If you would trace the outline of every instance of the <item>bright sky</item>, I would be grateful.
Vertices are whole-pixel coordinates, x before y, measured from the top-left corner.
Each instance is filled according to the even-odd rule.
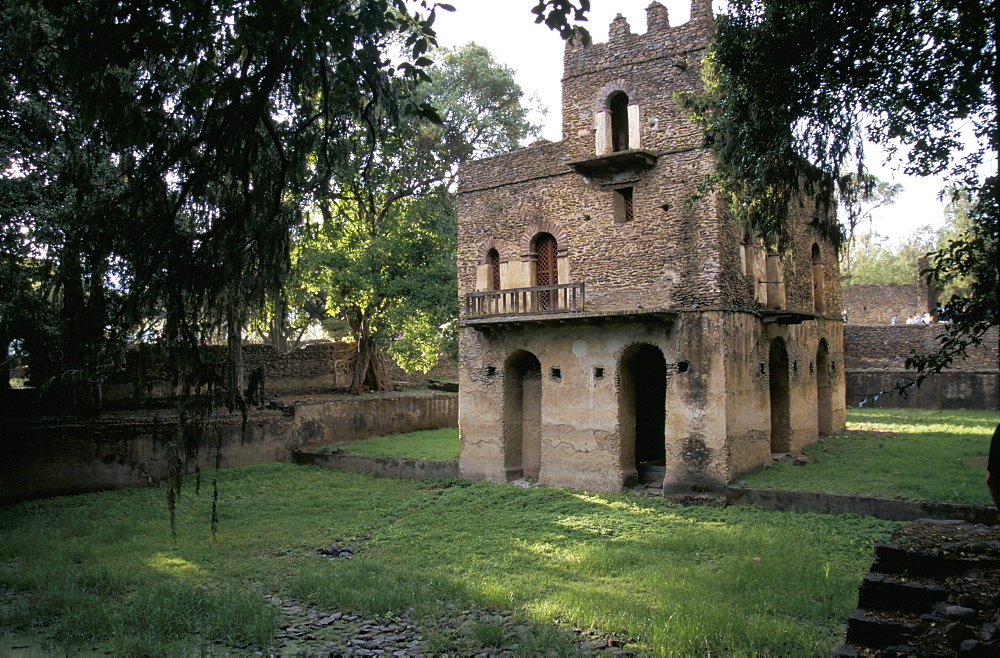
[[[496,59],[514,70],[517,81],[528,96],[535,94],[548,110],[547,117],[535,117],[536,122],[544,121],[543,136],[552,142],[561,140],[561,88],[563,43],[557,34],[542,25],[535,25],[530,11],[538,0],[504,0],[503,4],[492,0],[445,0],[456,8],[456,13],[439,12],[436,24],[440,45],[450,47],[461,46],[471,41],[488,48]],[[923,225],[939,226],[943,218],[943,204],[936,198],[941,186],[940,180],[908,178],[874,159],[867,164],[883,180],[901,183],[905,189],[894,205],[877,212],[874,230],[898,240]],[[586,26],[595,42],[607,41],[608,27],[618,12],[624,15],[634,33],[644,33],[646,28],[645,9],[652,0],[591,0],[592,8]],[[660,0],[667,7],[671,25],[678,25],[688,21],[690,13],[690,0]],[[714,4],[718,13],[722,3],[716,0]]]

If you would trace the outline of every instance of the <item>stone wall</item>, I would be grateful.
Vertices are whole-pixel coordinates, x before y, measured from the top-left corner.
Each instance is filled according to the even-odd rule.
[[[890,391],[899,384],[912,381],[914,373],[903,370],[863,370],[847,372],[847,404],[857,407],[863,400],[865,405],[882,408],[961,409],[1000,410],[1000,373],[995,369],[991,371],[953,371],[932,375],[918,388],[909,388],[906,396],[893,393],[878,395],[884,391]]]
[[[927,312],[934,313],[936,306],[931,292],[925,284],[862,284],[844,285],[842,289],[843,309],[847,311],[849,323],[866,324],[890,324],[893,317],[897,318],[898,324],[905,324],[907,317]]]
[[[265,390],[279,393],[315,393],[341,390],[349,386],[356,357],[356,348],[353,342],[331,342],[308,343],[296,349],[280,352],[270,345],[252,344],[243,346],[244,365],[247,373],[262,365],[265,371]],[[174,395],[173,375],[156,346],[144,346],[129,355],[125,373],[117,374],[102,386],[102,393],[105,401],[167,397]],[[457,378],[457,366],[443,355],[437,365],[428,373],[406,373],[390,360],[388,364],[389,379],[393,381],[410,382],[434,378]],[[204,359],[209,363],[224,364],[229,355],[225,346],[206,346],[204,350]]]
[[[759,295],[766,273],[747,265],[747,252],[765,253],[766,247],[753,244],[727,216],[721,201],[713,196],[699,196],[699,186],[714,167],[712,152],[702,146],[702,132],[677,102],[675,93],[701,89],[700,69],[714,29],[709,2],[693,2],[691,22],[670,27],[662,4],[650,4],[646,34],[633,34],[625,19],[615,19],[607,44],[567,45],[563,83],[563,141],[535,145],[515,152],[465,164],[459,173],[459,295],[487,288],[486,255],[493,248],[499,253],[501,289],[535,286],[532,238],[542,231],[557,237],[559,252],[559,283],[584,282],[588,311],[613,311],[638,308],[700,309],[704,308],[757,309],[764,305]],[[807,224],[825,210],[799,199],[791,205],[790,245],[777,255],[782,265],[772,279],[780,289],[781,308],[816,313],[815,290],[822,289],[828,302],[821,315],[840,317],[839,271],[835,251],[808,231]],[[630,150],[641,149],[657,159],[652,167],[614,167],[581,173],[573,167],[601,158],[600,114],[606,114],[610,95],[625,92],[630,100]],[[625,186],[632,190],[633,218],[629,222],[616,220],[615,193]],[[819,268],[813,269],[813,246],[817,244]]]
[[[882,369],[903,370],[905,359],[913,353],[924,354],[936,351],[938,344],[936,337],[947,330],[948,325],[862,325],[849,323],[844,326],[845,367],[849,370],[861,370]],[[955,371],[968,371],[997,370],[1000,365],[1000,338],[995,326],[985,336],[981,345],[972,347],[968,350],[968,358],[955,361],[949,369]]]
[[[168,472],[168,445],[177,442],[176,417],[165,412],[156,417],[119,413],[88,421],[0,421],[0,435],[6,437],[0,453],[0,505],[35,498],[115,488],[146,486],[163,480]],[[187,472],[214,469],[216,436],[220,441],[223,468],[262,463],[291,461],[294,450],[387,434],[457,426],[458,400],[454,394],[374,394],[366,396],[295,404],[290,417],[278,411],[253,411],[244,437],[239,419],[217,418],[205,431],[204,447],[189,461]]]
[[[883,391],[890,391],[898,385],[912,380],[914,373],[905,370],[905,359],[912,354],[927,354],[937,349],[937,336],[947,329],[947,325],[868,325],[846,324],[844,328],[845,365],[847,372],[847,403],[854,406],[865,399],[865,404],[880,407],[1000,409],[1000,336],[996,327],[986,334],[981,345],[968,348],[968,358],[955,361],[947,371],[928,378],[919,389],[910,389],[908,395],[876,395]]]

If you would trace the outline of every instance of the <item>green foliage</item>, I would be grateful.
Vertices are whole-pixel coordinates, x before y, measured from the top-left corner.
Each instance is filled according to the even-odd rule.
[[[377,0],[360,4],[326,0],[303,5],[275,0],[209,3],[100,0],[86,3],[5,3],[0,15],[0,259],[0,343],[21,337],[30,348],[32,374],[60,389],[98,381],[120,364],[127,345],[157,337],[172,349],[189,388],[217,380],[227,391],[230,405],[240,404],[238,344],[249,315],[277,293],[287,270],[290,229],[298,224],[315,168],[307,156],[322,147],[327,158],[317,168],[329,170],[341,155],[337,126],[377,110],[391,117],[434,115],[426,105],[392,97],[395,81],[425,79],[435,6],[426,14],[412,13],[403,0]],[[196,347],[221,330],[235,351],[223,375],[209,372]],[[383,54],[393,48],[393,63]]]
[[[375,457],[383,457],[435,461],[458,461],[460,452],[458,428],[434,429],[355,441],[338,443],[320,448],[321,451],[340,450],[347,454]]]
[[[908,1],[889,3],[858,3],[835,0],[734,0],[718,22],[711,71],[716,83],[701,101],[708,137],[719,158],[715,181],[739,207],[737,214],[761,236],[781,238],[789,204],[802,191],[831,201],[834,192],[864,179],[864,144],[868,140],[904,157],[906,172],[913,175],[946,174],[950,183],[973,199],[968,228],[932,256],[930,263],[940,281],[966,276],[971,288],[944,303],[952,322],[937,354],[911,361],[920,381],[961,356],[968,345],[980,342],[985,332],[1000,321],[1000,178],[981,164],[995,158],[1000,146],[995,18],[997,7],[993,0]],[[840,229],[821,216],[815,229],[835,238]]]
[[[765,512],[755,508],[684,508],[626,493],[598,495],[556,489],[380,478],[281,464],[230,469],[220,473],[222,530],[214,543],[208,530],[185,520],[203,515],[212,502],[206,494],[184,496],[177,549],[167,549],[161,489],[120,491],[31,502],[1,509],[0,585],[18,592],[17,601],[0,603],[4,626],[16,631],[78,628],[59,645],[158,654],[205,650],[248,652],[243,643],[268,651],[279,650],[276,638],[256,643],[268,609],[263,593],[373,615],[389,615],[410,609],[436,651],[468,655],[482,651],[469,636],[491,643],[497,640],[496,612],[511,611],[518,622],[502,630],[505,642],[521,642],[525,654],[579,654],[569,628],[587,628],[599,635],[629,638],[633,650],[642,655],[823,655],[842,642],[842,622],[856,605],[857,585],[871,564],[874,542],[882,540],[899,524],[849,516]],[[353,560],[331,561],[310,552],[333,541],[349,544],[358,551]],[[450,606],[483,613],[467,632],[441,621]],[[134,601],[144,613],[126,617],[104,612]],[[235,619],[252,611],[254,622],[241,631]],[[166,597],[162,612],[147,606],[157,596]],[[86,594],[61,597],[69,586]],[[23,614],[25,607],[44,614]]]
[[[845,259],[850,261],[850,269],[846,271],[848,284],[869,284],[880,283],[913,284],[918,282],[921,273],[917,262],[934,249],[938,237],[929,225],[918,229],[898,242],[893,243],[890,238],[871,231],[856,235],[850,242]]]
[[[437,62],[428,72],[430,80],[416,85],[398,84],[395,94],[413,105],[434,105],[440,119],[397,122],[387,113],[370,113],[362,120],[338,124],[340,139],[335,145],[320,145],[313,157],[318,163],[337,162],[320,181],[315,201],[321,220],[306,226],[298,235],[293,254],[293,274],[289,292],[298,318],[335,315],[345,319],[358,343],[359,357],[351,389],[359,393],[365,381],[375,389],[386,387],[376,367],[380,349],[389,352],[405,370],[430,369],[446,343],[454,342],[457,313],[456,223],[452,188],[458,165],[471,158],[491,156],[515,148],[519,140],[538,130],[526,121],[528,110],[521,103],[522,92],[513,80],[513,71],[494,62],[487,49],[471,44],[459,50],[434,52]]]
[[[821,491],[868,496],[990,505],[991,500],[984,483],[986,461],[991,433],[1000,419],[995,412],[975,411],[950,411],[864,408],[848,410],[848,431],[826,437],[802,450],[810,459],[804,467],[782,462],[744,478],[749,486],[804,491]]]

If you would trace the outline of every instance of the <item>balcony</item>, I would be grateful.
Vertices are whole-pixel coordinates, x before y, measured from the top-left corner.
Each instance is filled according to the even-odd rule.
[[[466,295],[466,319],[508,315],[547,314],[584,311],[585,301],[585,284],[580,282],[564,284],[471,292]]]

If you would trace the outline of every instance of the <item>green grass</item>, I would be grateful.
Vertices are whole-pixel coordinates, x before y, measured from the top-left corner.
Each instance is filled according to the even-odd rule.
[[[945,410],[879,409],[853,409],[848,411],[847,431],[824,438],[803,451],[809,458],[807,465],[797,466],[786,461],[755,472],[742,479],[751,487],[805,491],[820,491],[880,497],[989,505],[991,501],[984,483],[986,462],[991,434],[1000,419],[998,412]]]
[[[401,459],[436,461],[455,461],[459,459],[460,446],[457,428],[443,428],[372,438],[358,441],[338,443],[319,449],[324,452],[340,450],[347,454],[374,457],[389,457]]]
[[[683,508],[626,493],[598,495],[539,487],[384,478],[281,464],[234,468],[219,474],[221,530],[214,542],[209,531],[210,493],[195,494],[191,479],[178,506],[178,546],[172,547],[162,488],[108,492],[24,503],[0,509],[0,587],[22,594],[0,605],[0,626],[30,635],[49,634],[66,651],[97,648],[115,655],[278,650],[276,614],[261,595],[274,594],[321,607],[383,616],[412,609],[433,652],[469,653],[468,641],[488,645],[517,642],[523,655],[576,655],[570,627],[626,638],[639,655],[828,655],[843,639],[843,622],[855,606],[858,584],[871,563],[874,543],[887,537],[899,524],[849,516],[765,512],[755,507]],[[438,618],[448,608],[481,611],[466,634],[449,632]],[[310,553],[333,541],[348,543],[358,551],[353,560],[329,560]],[[502,611],[513,612],[517,625],[500,624]]]

